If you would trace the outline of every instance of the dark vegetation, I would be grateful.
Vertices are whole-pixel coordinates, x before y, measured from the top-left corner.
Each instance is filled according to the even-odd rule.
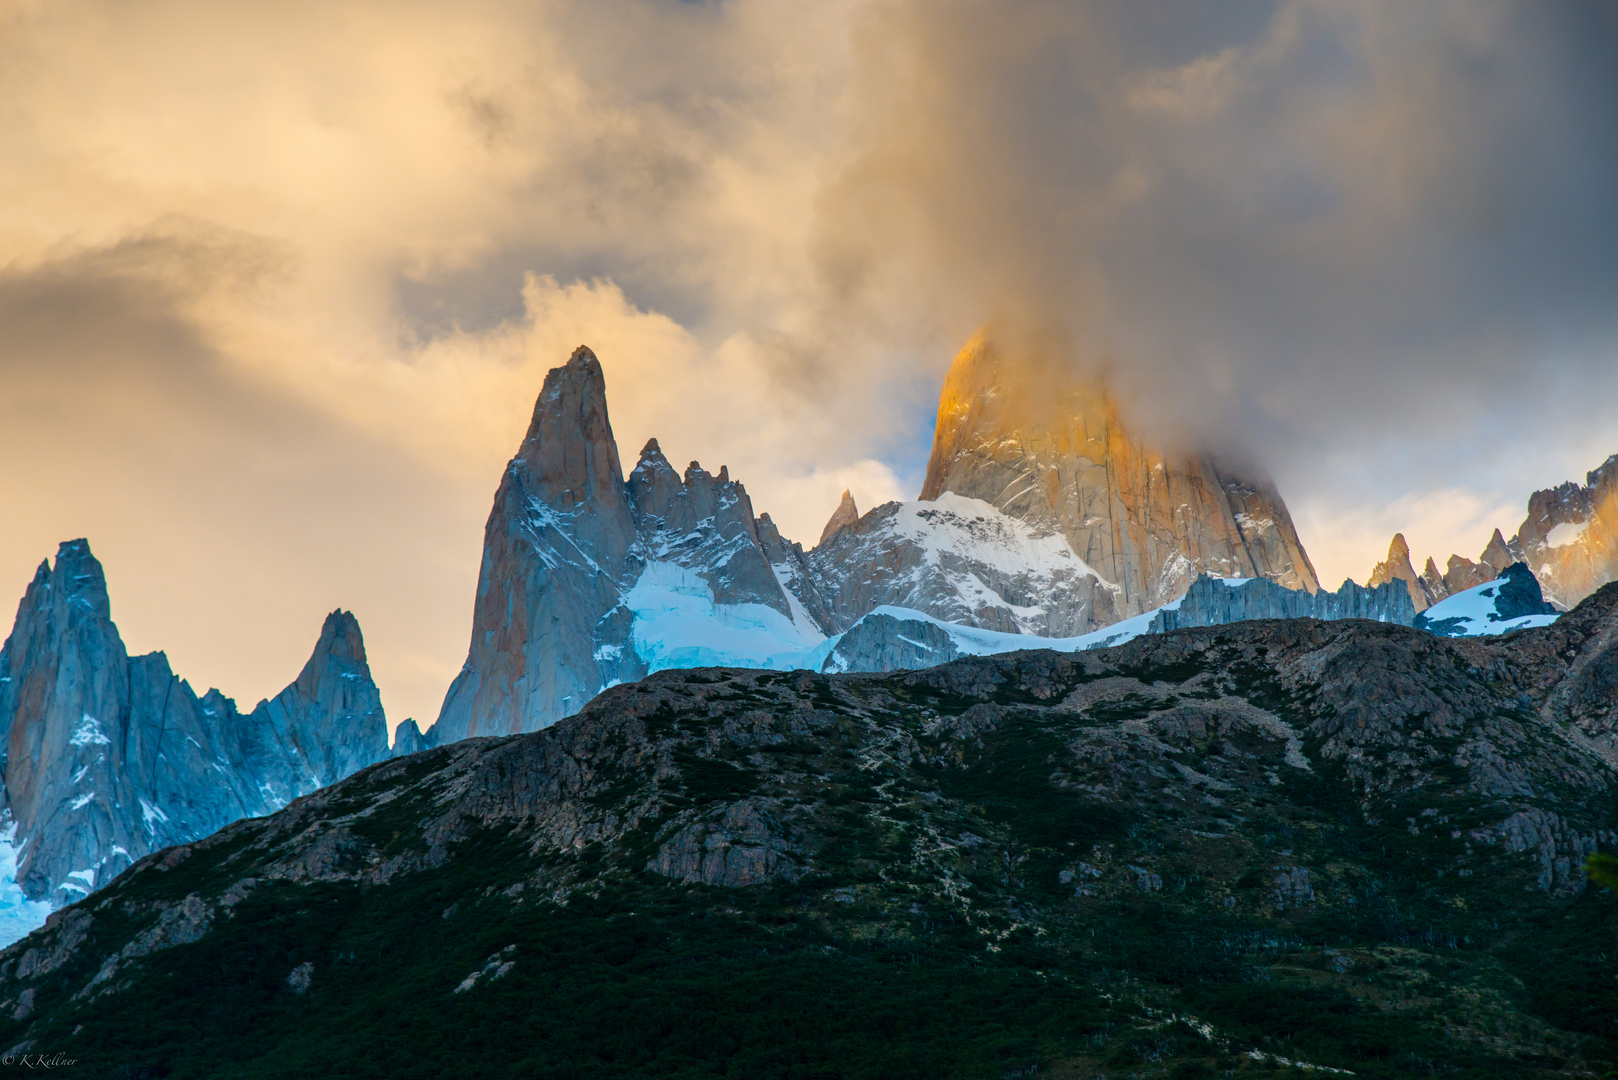
[[[153,954],[116,991],[74,1000],[111,950],[152,923],[152,912],[195,892],[213,896],[253,869],[250,830],[161,872],[132,873],[104,893],[90,945],[37,985],[51,1004],[33,1018],[0,1020],[0,1039],[78,1058],[66,1075],[141,1077],[903,1078],[1332,1076],[1302,1063],[1374,1078],[1605,1075],[1618,1047],[1618,900],[1608,889],[1543,889],[1530,857],[1469,846],[1470,833],[1500,819],[1502,807],[1454,770],[1455,747],[1439,746],[1425,780],[1373,793],[1312,735],[1301,741],[1310,769],[1284,765],[1279,741],[1250,728],[1188,736],[1120,760],[1136,726],[1179,706],[1240,698],[1304,732],[1325,707],[1281,685],[1269,666],[1211,652],[1106,672],[1146,688],[1062,712],[1049,707],[1089,676],[1079,671],[1053,690],[1034,678],[955,684],[903,676],[795,684],[796,675],[694,673],[702,707],[658,709],[643,720],[678,772],[653,820],[572,850],[537,850],[523,824],[497,823],[459,838],[448,862],[386,881],[268,881],[198,940]],[[817,838],[790,873],[740,888],[679,881],[644,870],[674,817],[764,794],[799,813]],[[354,831],[385,856],[412,848],[433,805],[434,750],[385,780],[356,778],[333,809],[358,812],[392,786],[419,786],[354,820]],[[602,813],[645,794],[646,776],[604,765],[585,802]],[[761,746],[710,739],[722,717],[771,710],[780,738]],[[1611,818],[1605,793],[1569,789],[1567,799]],[[788,692],[819,718],[810,729],[789,721]],[[308,992],[294,992],[288,974],[309,963]]]

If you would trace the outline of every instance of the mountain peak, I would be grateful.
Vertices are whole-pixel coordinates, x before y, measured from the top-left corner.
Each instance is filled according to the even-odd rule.
[[[514,463],[526,466],[526,491],[561,511],[585,505],[610,514],[614,503],[621,503],[622,469],[607,410],[604,372],[594,353],[581,345],[564,365],[549,370],[535,404],[529,429]]]
[[[1480,557],[1481,562],[1492,567],[1497,574],[1510,565],[1514,560],[1506,542],[1503,537],[1499,528],[1495,528],[1489,541]]]
[[[1409,545],[1402,533],[1396,533],[1390,542],[1387,558],[1374,567],[1367,581],[1367,587],[1373,588],[1391,581],[1401,581],[1405,583],[1416,611],[1420,613],[1432,604],[1433,598],[1412,565]]]
[[[82,602],[100,618],[111,620],[110,601],[103,567],[93,554],[87,539],[81,538],[59,543],[54,568],[47,570],[43,563],[41,569],[45,574],[45,579],[57,594]]]
[[[1126,426],[1106,384],[1033,347],[1014,354],[980,331],[956,356],[941,390],[933,447],[920,499],[937,500],[945,491],[976,499],[1043,532],[1060,534],[1083,562],[1120,591],[1120,616],[1134,615],[1177,598],[1201,572],[1218,577],[1264,577],[1290,588],[1315,591],[1319,585],[1283,501],[1267,477],[1236,471],[1204,451],[1178,455],[1147,445]]]
[[[844,489],[838,506],[827,522],[820,536],[818,544],[824,544],[843,528],[852,525],[858,521],[860,514],[849,489]]]
[[[295,681],[278,695],[255,709],[254,718],[266,721],[289,744],[297,747],[313,769],[317,784],[330,783],[388,755],[388,729],[380,698],[368,665],[362,632],[353,613],[338,609],[327,616],[313,652]]]

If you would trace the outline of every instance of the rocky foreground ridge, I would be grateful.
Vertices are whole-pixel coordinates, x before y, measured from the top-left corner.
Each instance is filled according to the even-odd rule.
[[[1078,655],[1033,651],[884,675],[713,669],[663,672],[604,692],[577,715],[537,734],[468,740],[378,765],[261,818],[152,855],[0,957],[0,1044],[73,1048],[85,1061],[209,1076],[261,1060],[291,1075],[306,1064],[364,1064],[397,1075],[455,1075],[466,1039],[480,1046],[476,1068],[561,1076],[585,1068],[649,1076],[779,1072],[808,1052],[827,1075],[860,1067],[916,1075],[1247,1075],[1301,1061],[1365,1075],[1582,1076],[1618,1044],[1611,965],[1590,959],[1618,924],[1614,898],[1586,890],[1582,859],[1618,842],[1618,586],[1608,586],[1550,626],[1481,639],[1446,639],[1391,623],[1297,619],[1184,629]]]
[[[27,899],[59,906],[93,890],[150,852],[211,834],[232,820],[269,814],[296,798],[389,756],[387,728],[378,692],[368,670],[360,628],[352,613],[340,610],[328,615],[311,658],[293,683],[246,715],[216,689],[200,696],[173,671],[162,651],[130,657],[113,622],[104,571],[84,539],[61,544],[54,565],[42,563],[19,605],[14,627],[0,652],[0,771],[11,844],[22,849],[15,878]]]

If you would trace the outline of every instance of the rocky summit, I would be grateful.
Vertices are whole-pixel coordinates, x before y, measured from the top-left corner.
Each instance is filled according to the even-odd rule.
[[[577,711],[603,689],[664,669],[703,666],[849,670],[919,655],[906,641],[880,640],[904,622],[871,615],[888,607],[964,629],[1048,639],[1079,637],[1178,600],[1199,576],[1269,580],[1306,598],[1319,588],[1280,496],[1267,481],[1226,468],[1207,455],[1169,459],[1133,439],[1101,392],[1035,394],[1025,371],[979,340],[963,351],[945,384],[933,460],[921,500],[885,503],[862,515],[847,490],[812,550],[785,538],[723,465],[715,475],[694,461],[680,473],[652,437],[625,478],[607,408],[605,375],[597,357],[583,345],[547,376],[525,437],[502,477],[486,529],[468,656],[422,746],[443,745],[463,738],[537,730]],[[417,746],[413,726],[401,738]],[[858,625],[858,640],[839,644]]]
[[[1392,623],[1304,618],[1174,630],[1105,650],[966,658],[923,671],[841,675],[732,669],[668,671],[607,690],[574,716],[536,734],[466,740],[374,766],[264,817],[152,855],[0,956],[0,1043],[30,1053],[70,1048],[86,1076],[603,1076],[1542,1077],[1599,1074],[1618,1047],[1618,986],[1610,959],[1618,896],[1586,886],[1583,859],[1618,842],[1618,584],[1549,625],[1486,638],[1443,638]]]
[[[1569,482],[1552,489],[1537,491],[1530,497],[1526,517],[1512,541],[1516,557],[1530,566],[1550,599],[1564,608],[1572,606],[1603,585],[1618,579],[1618,455],[1613,456],[1587,475],[1585,485]]]
[[[1606,583],[1618,580],[1618,454],[1587,474],[1585,483],[1570,482],[1531,494],[1523,523],[1508,542],[1496,528],[1477,561],[1451,554],[1442,574],[1431,556],[1420,574],[1415,573],[1403,534],[1395,534],[1387,560],[1375,566],[1368,583],[1374,586],[1395,578],[1406,582],[1418,611],[1492,581],[1513,563],[1525,563],[1556,610],[1569,609]]]
[[[1172,456],[1145,444],[1128,429],[1106,387],[1077,380],[1061,366],[1006,352],[981,333],[958,354],[944,382],[922,500],[935,499],[947,491],[984,501],[1004,513],[1062,536],[1075,554],[1118,591],[1117,617],[1136,615],[1177,598],[1199,574],[1240,578],[1265,577],[1289,588],[1313,592],[1319,585],[1283,501],[1271,482],[1250,470],[1235,470],[1206,453]]]
[[[291,686],[244,717],[231,699],[212,689],[200,697],[172,671],[163,652],[129,657],[113,620],[104,571],[85,540],[62,543],[54,564],[42,563],[19,605],[14,629],[0,650],[0,729],[8,851],[21,851],[14,875],[22,896],[37,906],[60,905],[90,892],[150,852],[210,834],[234,819],[271,813],[296,798],[389,756],[385,717],[367,663],[359,625],[352,614],[339,610],[327,617],[312,657]],[[12,939],[32,926],[5,924]]]

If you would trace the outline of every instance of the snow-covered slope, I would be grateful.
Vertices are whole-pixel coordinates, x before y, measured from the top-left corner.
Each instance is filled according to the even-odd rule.
[[[1434,633],[1446,636],[1476,636],[1502,633],[1523,628],[1549,625],[1559,616],[1551,606],[1543,601],[1537,580],[1524,564],[1518,563],[1511,566],[1497,579],[1446,598],[1424,611],[1417,623]]]
[[[696,571],[672,562],[650,562],[623,601],[633,614],[631,643],[649,673],[672,668],[719,666],[788,669],[817,666],[815,652],[827,639],[800,608],[790,618],[762,603],[716,603],[712,586]]]
[[[805,570],[788,585],[798,591],[813,590],[821,604],[834,613],[835,629],[846,629],[864,614],[884,605],[921,611],[943,621],[1003,632],[1066,638],[1116,621],[1119,593],[1071,550],[1062,536],[1002,513],[982,500],[945,492],[935,500],[894,502],[878,507],[804,556]]]
[[[880,671],[931,666],[963,656],[984,655],[1028,649],[1048,649],[1071,652],[1119,645],[1139,636],[1188,627],[1220,625],[1253,619],[1310,617],[1324,619],[1357,618],[1411,625],[1416,615],[1400,582],[1369,589],[1347,581],[1337,592],[1292,590],[1263,578],[1217,578],[1204,575],[1195,580],[1183,596],[1160,607],[1085,634],[1059,637],[1007,633],[960,625],[921,612],[887,605],[873,610],[820,650],[824,671]]]

